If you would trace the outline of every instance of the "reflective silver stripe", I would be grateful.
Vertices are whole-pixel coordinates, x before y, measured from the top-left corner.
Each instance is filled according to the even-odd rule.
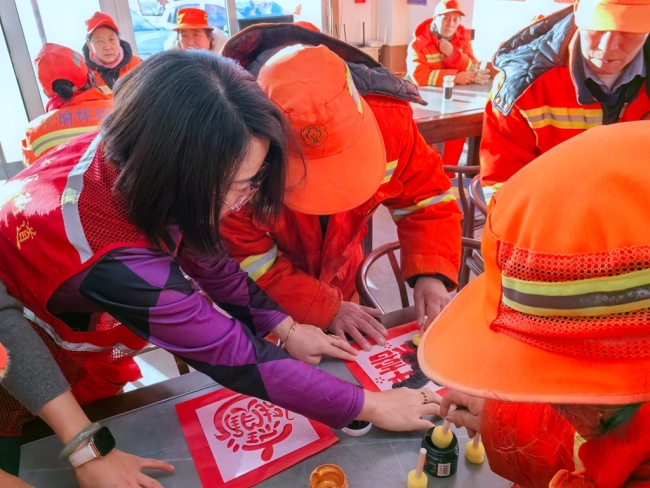
[[[240,263],[240,267],[255,281],[273,266],[278,256],[278,249],[276,244],[274,243],[270,249],[265,253],[258,255],[250,256],[245,260]]]
[[[393,220],[397,222],[406,216],[414,212],[422,209],[426,207],[440,203],[444,203],[456,200],[455,194],[451,189],[437,196],[423,200],[416,204],[402,209],[395,209],[391,210]]]
[[[100,352],[111,349],[116,349],[125,354],[136,354],[141,350],[133,350],[120,343],[106,347],[102,347],[87,343],[73,343],[62,340],[54,328],[37,317],[33,312],[26,308],[23,308],[23,315],[29,320],[37,324],[63,349],[74,352]]]
[[[78,203],[79,196],[83,188],[83,178],[86,171],[94,158],[97,147],[101,139],[99,134],[92,142],[82,157],[69,174],[65,191],[63,192],[61,201],[62,207],[62,212],[66,234],[69,241],[75,248],[79,254],[81,262],[84,263],[94,255],[84,233],[80,218]]]

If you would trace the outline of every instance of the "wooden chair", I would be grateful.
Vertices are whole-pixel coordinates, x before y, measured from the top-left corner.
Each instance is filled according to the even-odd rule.
[[[470,201],[475,207],[481,213],[486,217],[488,212],[488,207],[484,199],[480,179],[480,175],[476,175],[471,181],[469,187],[469,191]]]
[[[373,264],[383,256],[387,256],[396,280],[400,296],[402,308],[409,308],[409,302],[406,285],[398,262],[395,253],[400,247],[399,242],[393,242],[384,245],[371,252],[362,262],[357,272],[356,279],[356,286],[362,302],[365,305],[379,310],[385,313],[385,311],[373,295],[370,290],[367,279],[369,271]],[[472,251],[466,260],[462,262],[461,269],[459,273],[459,290],[466,285],[469,280],[469,270],[478,275],[484,271],[483,263],[479,253],[477,257],[475,251],[480,251],[481,242],[473,239],[462,238],[463,252],[466,248]],[[460,282],[465,269],[467,267],[467,277],[464,282]]]

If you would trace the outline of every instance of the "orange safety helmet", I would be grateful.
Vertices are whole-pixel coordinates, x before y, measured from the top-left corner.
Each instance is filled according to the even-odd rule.
[[[602,31],[615,31],[644,34],[650,32],[650,0],[580,0],[576,6],[575,15],[575,22],[578,27],[585,30]]]
[[[173,29],[174,31],[178,31],[182,29],[206,29],[212,31],[215,29],[208,24],[208,15],[206,11],[198,8],[183,8],[178,11],[177,25]]]
[[[90,36],[94,30],[100,27],[106,27],[110,28],[116,32],[119,32],[118,26],[112,18],[108,15],[104,13],[100,12],[95,12],[93,16],[89,19],[85,21],[87,29],[87,35]]]
[[[47,42],[40,51],[34,61],[38,79],[46,95],[51,98],[55,95],[52,84],[58,80],[65,80],[70,82],[80,90],[87,83],[88,79],[88,70],[82,55],[64,46]]]
[[[461,15],[461,16],[465,16],[464,12],[462,11],[460,3],[456,0],[441,0],[439,4],[435,8],[434,12],[434,16],[443,15],[447,13],[455,12]]]
[[[481,244],[486,272],[473,281],[449,304],[423,336],[418,352],[419,363],[427,376],[439,384],[473,395],[502,401],[618,405],[650,401],[650,225],[650,178],[646,156],[650,151],[650,120],[593,128],[546,152],[511,178],[493,198]]]
[[[382,183],[386,167],[386,153],[381,132],[371,109],[355,87],[350,70],[343,60],[324,46],[312,47],[297,45],[282,49],[266,63],[259,73],[258,83],[271,100],[280,107],[292,128],[299,146],[290,148],[285,204],[292,209],[306,214],[327,215],[343,212],[355,208],[371,198]]]

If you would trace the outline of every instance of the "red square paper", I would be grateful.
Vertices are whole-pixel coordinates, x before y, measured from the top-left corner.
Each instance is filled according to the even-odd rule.
[[[356,343],[351,344],[360,352],[356,361],[344,363],[363,387],[370,391],[378,392],[392,389],[396,385],[403,386],[414,389],[426,387],[443,395],[448,390],[427,379],[420,369],[417,360],[417,350],[412,343],[412,338],[419,330],[416,321],[390,329],[386,338],[387,342],[386,346],[373,345],[370,351],[365,351]]]
[[[225,389],[220,390],[176,405],[177,413],[203,487],[208,488],[249,488],[335,443],[338,439],[328,427],[270,403]]]

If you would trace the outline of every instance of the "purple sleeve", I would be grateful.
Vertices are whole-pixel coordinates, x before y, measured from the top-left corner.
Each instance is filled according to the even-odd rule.
[[[93,265],[82,281],[79,290],[80,294],[103,309],[140,336],[181,358],[222,385],[235,391],[266,400],[335,428],[341,428],[357,417],[362,408],[364,397],[363,390],[293,358],[258,335],[251,326],[225,316],[209,304],[197,291],[193,290],[181,271],[178,261],[171,255],[146,249],[129,248],[112,252]],[[217,287],[211,291],[222,298],[238,296],[220,292]],[[215,271],[221,269],[216,263],[207,268]]]
[[[265,336],[287,317],[280,307],[268,297],[240,267],[239,263],[235,259],[225,256],[221,259],[207,258],[188,248],[184,248],[181,253],[180,265],[184,272],[193,279],[203,292],[221,308],[233,317],[245,323],[261,337]]]

